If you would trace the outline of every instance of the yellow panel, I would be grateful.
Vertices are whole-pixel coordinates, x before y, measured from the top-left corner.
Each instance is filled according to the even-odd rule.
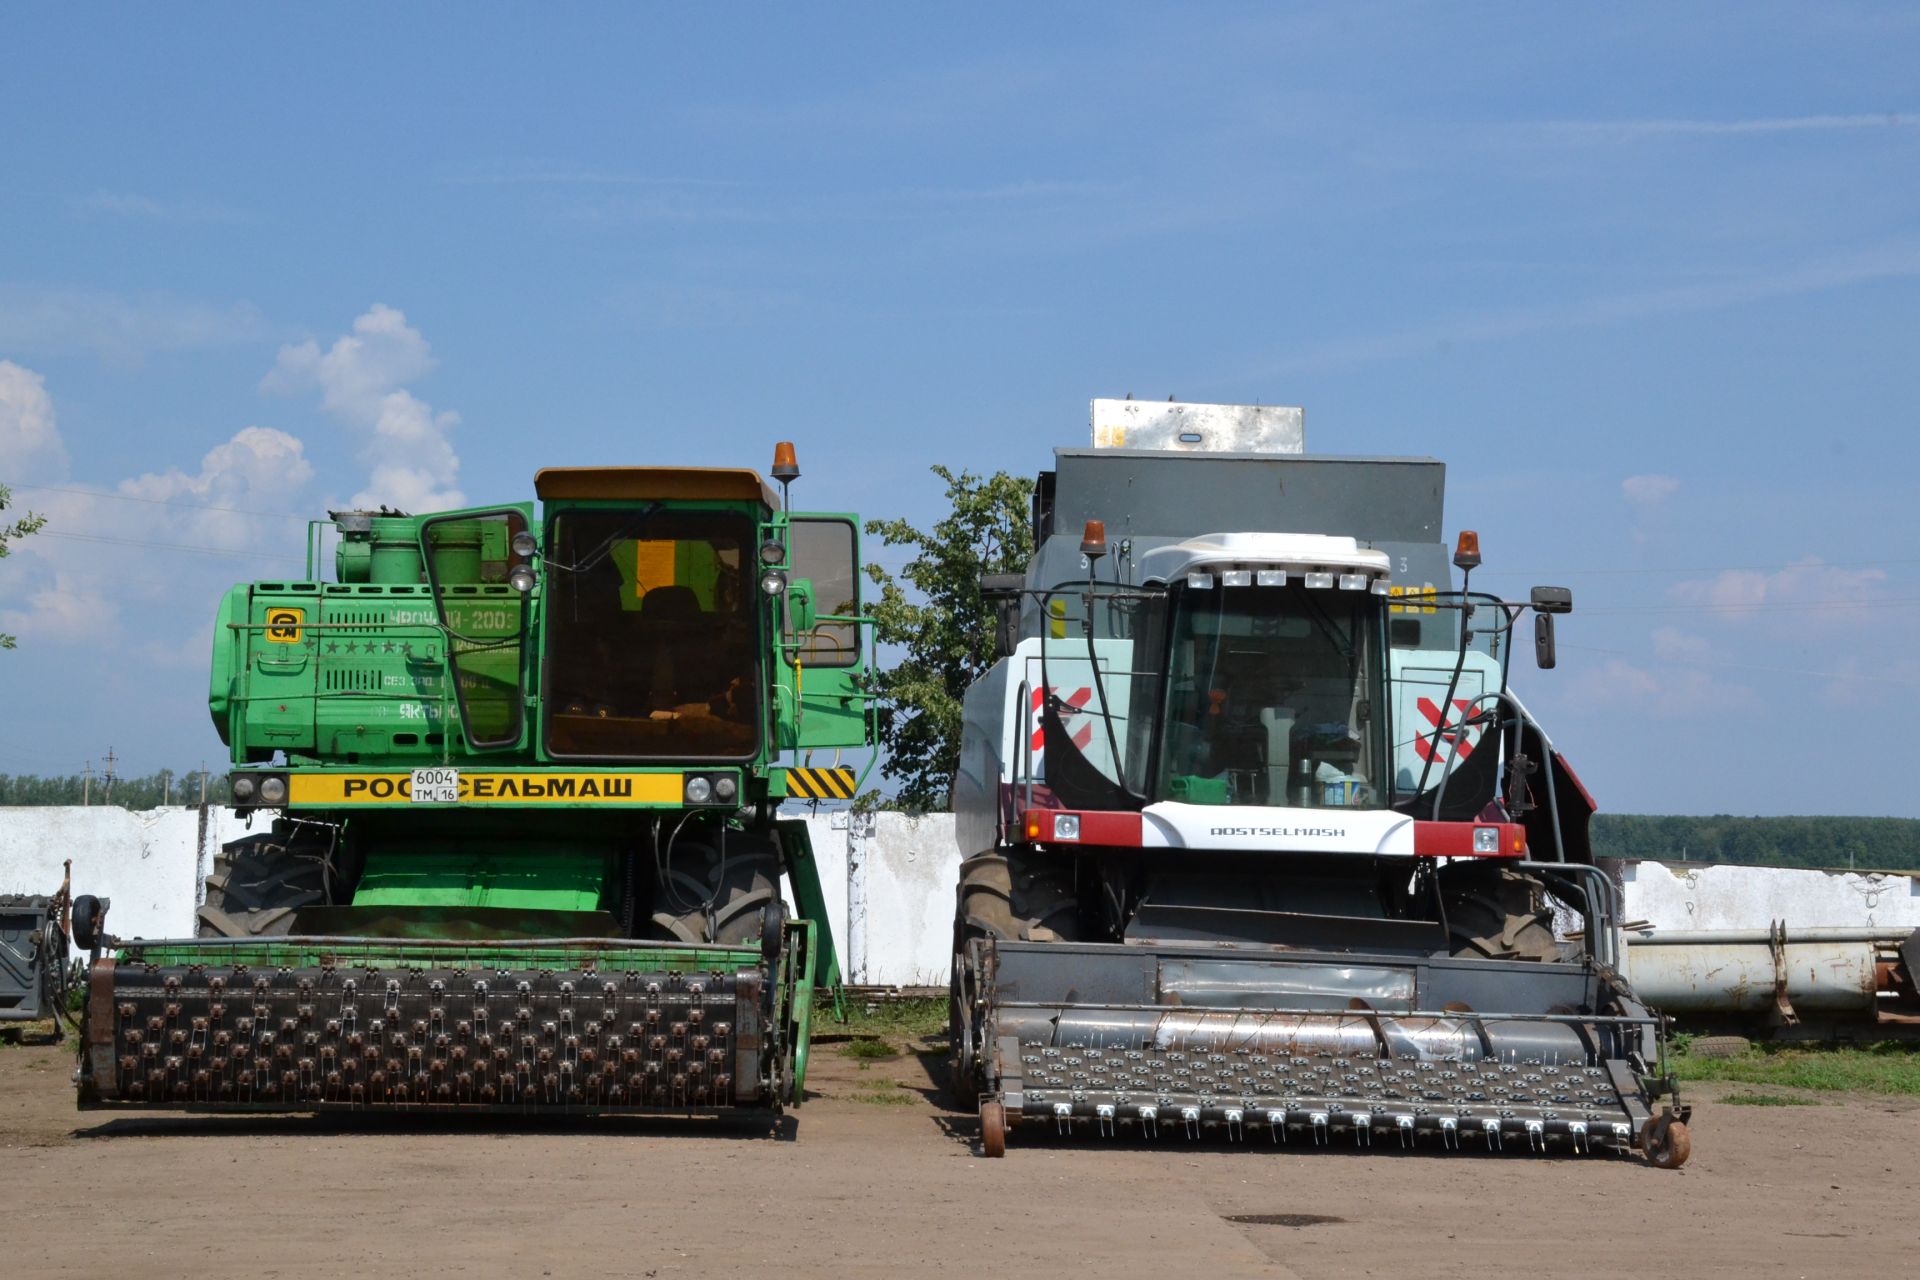
[[[460,770],[460,803],[478,805],[582,805],[679,804],[684,797],[682,773],[532,772],[472,771]],[[289,778],[289,804],[302,806],[361,805],[410,805],[410,772],[295,774]]]

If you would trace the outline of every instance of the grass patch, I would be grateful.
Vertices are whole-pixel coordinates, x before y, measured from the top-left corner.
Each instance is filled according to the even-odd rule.
[[[856,1042],[868,1039],[901,1040],[930,1038],[945,1034],[948,1011],[946,997],[868,1001],[849,994],[846,1023],[816,1014],[815,1033],[842,1034],[854,1037]]]
[[[1734,1105],[1763,1106],[1799,1106],[1820,1105],[1819,1101],[1808,1097],[1745,1092],[1727,1094],[1719,1101]]]
[[[1682,1081],[1714,1081],[1786,1087],[1822,1092],[1851,1092],[1920,1097],[1920,1053],[1907,1044],[1888,1042],[1860,1048],[1821,1048],[1762,1045],[1736,1058],[1706,1059],[1680,1055],[1669,1058],[1674,1074]]]
[[[876,1080],[863,1085],[860,1091],[852,1095],[854,1100],[874,1105],[890,1106],[911,1105],[916,1101],[915,1095],[894,1081],[886,1080]]]
[[[900,1056],[900,1051],[889,1041],[878,1039],[856,1039],[841,1046],[840,1052],[845,1056],[862,1060],[882,1060]]]

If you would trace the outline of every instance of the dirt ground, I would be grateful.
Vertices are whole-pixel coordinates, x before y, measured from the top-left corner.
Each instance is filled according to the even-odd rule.
[[[916,1273],[1125,1277],[1576,1276],[1631,1273],[1692,1276],[1897,1276],[1920,1269],[1920,1103],[1856,1098],[1788,1108],[1716,1104],[1719,1086],[1698,1091],[1693,1162],[1675,1174],[1623,1159],[1302,1151],[1165,1142],[1150,1148],[1109,1141],[1015,1138],[1004,1161],[978,1158],[974,1120],[942,1106],[938,1049],[862,1064],[834,1044],[816,1045],[811,1096],[787,1133],[668,1122],[533,1123],[125,1117],[73,1111],[68,1048],[0,1045],[0,1184],[12,1246],[0,1274],[231,1277],[421,1275],[554,1276],[889,1276]]]

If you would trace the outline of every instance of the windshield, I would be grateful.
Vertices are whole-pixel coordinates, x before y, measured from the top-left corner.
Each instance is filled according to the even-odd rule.
[[[1380,607],[1366,594],[1290,587],[1220,587],[1177,591],[1170,630],[1163,742],[1153,798],[1195,803],[1331,808],[1384,807],[1385,720],[1380,700]]]
[[[567,510],[555,518],[548,557],[546,707],[548,751],[556,757],[623,759],[739,758],[753,753],[758,739],[760,681],[756,661],[756,593],[750,578],[755,522],[737,513],[647,509]]]
[[[1022,669],[1032,713],[1021,775],[1044,785],[1065,808],[1133,807],[1155,802],[1327,809],[1386,808],[1438,790],[1463,804],[1490,786],[1497,744],[1479,761],[1511,651],[1508,609],[1492,597],[1440,593],[1384,598],[1368,592],[1310,589],[1297,582],[1283,586],[1146,588],[1084,583],[1062,584],[1040,597],[1041,655]],[[1464,656],[1458,650],[1462,606],[1471,599],[1473,635]]]

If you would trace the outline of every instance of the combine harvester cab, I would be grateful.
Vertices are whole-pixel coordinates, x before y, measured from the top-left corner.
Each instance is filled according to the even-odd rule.
[[[80,1106],[206,1110],[465,1109],[572,1112],[773,1113],[802,1098],[812,991],[839,979],[805,824],[775,818],[786,795],[852,794],[856,779],[837,752],[874,742],[864,682],[872,645],[859,608],[855,517],[789,513],[783,489],[799,473],[789,444],[775,458],[780,497],[752,470],[630,467],[542,470],[534,483],[542,505],[518,504],[416,517],[386,511],[339,513],[312,529],[305,580],[235,586],[218,611],[211,691],[212,717],[232,751],[232,802],[257,825],[208,869],[195,939],[111,939],[95,908],[76,912],[76,940],[93,952],[78,1082]],[[780,767],[819,748],[835,751],[832,765]],[[321,547],[332,532],[336,573],[323,581]],[[798,916],[782,905],[785,876]]]
[[[954,931],[952,1027],[957,1088],[979,1101],[985,1152],[997,1156],[1020,1125],[1064,1133],[1219,1136],[1260,1142],[1574,1153],[1642,1149],[1660,1166],[1684,1162],[1690,1139],[1663,1065],[1661,1024],[1620,977],[1617,889],[1592,863],[1586,832],[1593,803],[1506,680],[1528,611],[1539,666],[1553,666],[1553,616],[1572,607],[1568,591],[1542,587],[1517,604],[1468,591],[1478,537],[1463,533],[1450,567],[1442,532],[1443,465],[1434,460],[1306,457],[1300,410],[1096,401],[1097,446],[1060,451],[1035,490],[1036,556],[1027,575],[982,584],[1001,609],[1000,660],[968,693],[955,807],[963,860]],[[1555,935],[1555,903],[1579,924]]]

